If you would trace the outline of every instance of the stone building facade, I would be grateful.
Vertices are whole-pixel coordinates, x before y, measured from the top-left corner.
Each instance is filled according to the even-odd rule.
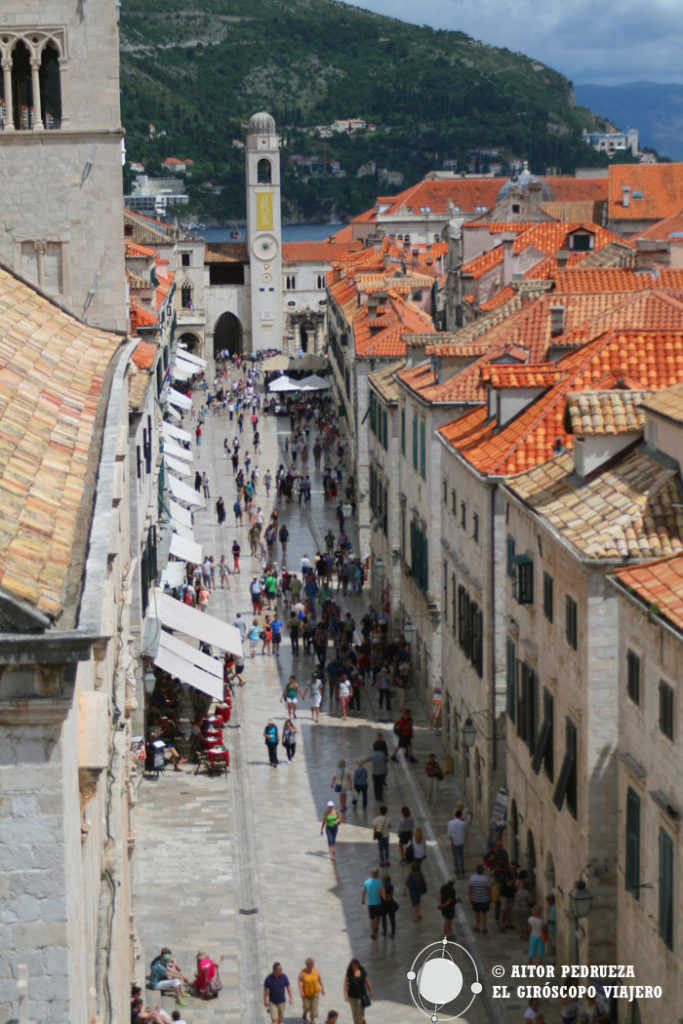
[[[56,0],[27,5],[25,0],[4,0],[0,14],[0,58],[2,62],[2,100],[0,104],[0,149],[3,171],[0,212],[4,232],[0,235],[0,259],[89,324],[120,331],[126,329],[123,242],[122,159],[123,133],[120,121],[117,4],[112,0],[91,0],[85,5]]]

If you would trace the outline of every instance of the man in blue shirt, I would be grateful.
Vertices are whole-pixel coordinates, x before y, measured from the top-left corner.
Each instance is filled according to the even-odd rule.
[[[289,979],[284,972],[282,966],[279,962],[274,962],[271,973],[265,978],[263,993],[264,1006],[269,1010],[273,1024],[278,1024],[284,1020],[284,1014],[286,1003],[286,993],[289,997],[290,1006],[293,1002],[293,998]]]
[[[382,884],[379,878],[379,868],[372,868],[370,877],[366,879],[363,884],[362,905],[368,904],[371,932],[371,939],[376,939],[378,930],[382,902],[380,894]]]
[[[271,636],[274,654],[279,657],[279,648],[282,638],[282,632],[284,624],[277,613],[271,623]]]

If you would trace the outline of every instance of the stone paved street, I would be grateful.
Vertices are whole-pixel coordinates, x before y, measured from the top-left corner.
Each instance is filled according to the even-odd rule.
[[[322,715],[320,724],[312,723],[307,700],[298,706],[298,750],[293,764],[283,760],[275,772],[268,767],[262,729],[271,715],[281,729],[285,716],[280,697],[285,679],[293,671],[304,690],[314,663],[310,656],[293,657],[286,638],[279,657],[246,658],[247,685],[236,693],[233,716],[227,734],[232,760],[230,777],[195,775],[193,765],[141,783],[136,810],[136,920],[142,951],[138,976],[141,983],[150,961],[162,945],[170,945],[187,974],[192,974],[197,950],[224,957],[220,972],[225,986],[219,999],[207,1004],[190,997],[183,1014],[190,1024],[266,1021],[261,985],[274,960],[280,960],[293,985],[294,1004],[286,1010],[288,1023],[302,1018],[296,979],[306,956],[314,956],[326,988],[319,1017],[322,1022],[329,1008],[336,1008],[344,1024],[352,1019],[341,992],[348,959],[356,955],[366,967],[376,995],[367,1015],[369,1024],[413,1024],[422,1018],[411,1001],[406,974],[420,949],[441,939],[443,921],[436,907],[439,886],[451,872],[452,860],[445,827],[458,795],[448,775],[433,808],[427,804],[424,762],[432,749],[441,756],[440,741],[411,690],[407,699],[416,719],[415,765],[391,762],[387,798],[392,828],[390,870],[399,904],[396,938],[370,939],[367,911],[361,904],[362,883],[378,860],[371,824],[376,808],[370,791],[367,813],[349,808],[339,832],[336,862],[331,862],[319,825],[338,758],[344,757],[351,768],[357,757],[370,753],[376,730],[381,729],[393,750],[392,715],[377,710],[376,690],[364,690],[362,711],[343,723],[338,713]],[[234,487],[230,463],[223,459],[223,438],[234,434],[225,416],[207,418],[201,449],[194,448],[196,463],[211,479],[210,507],[195,516],[195,537],[217,560],[229,551],[236,531],[242,546],[242,575],[231,577],[231,591],[218,589],[212,596],[208,612],[231,622],[237,609],[246,617],[250,614],[247,527],[233,528]],[[527,1000],[491,1001],[489,967],[526,961],[521,941],[492,927],[474,943],[469,911],[458,907],[456,938],[475,956],[484,990],[463,1018],[471,1024],[522,1020]],[[302,554],[314,555],[328,526],[337,527],[333,508],[324,508],[320,476],[314,474],[311,504],[280,506],[280,518],[290,530],[289,568],[297,572]],[[395,825],[405,802],[428,839],[422,921],[414,923],[404,891],[405,866],[399,864]],[[262,475],[283,461],[287,419],[260,418],[263,453],[256,458]],[[472,871],[485,841],[471,829],[466,867]],[[344,601],[358,623],[370,600],[367,594]],[[224,497],[229,520],[219,529],[213,509],[219,493]],[[270,508],[261,482],[256,499],[268,516]],[[459,879],[456,892],[467,906],[466,885]],[[251,427],[246,421],[242,450],[251,443]],[[148,991],[146,1000],[153,1006],[159,995]],[[174,1000],[164,996],[163,1005],[170,1013]]]

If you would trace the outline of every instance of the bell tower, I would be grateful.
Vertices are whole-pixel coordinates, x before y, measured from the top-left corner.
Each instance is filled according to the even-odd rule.
[[[119,87],[118,4],[115,0],[1,0],[0,9],[0,155],[3,183],[0,193],[0,260],[90,325],[124,332],[127,326],[122,183],[123,131],[120,118]]]
[[[251,351],[258,351],[270,348],[281,349],[283,344],[282,281],[282,259],[279,139],[273,117],[264,111],[250,117],[246,146],[247,236],[250,265],[251,317]]]

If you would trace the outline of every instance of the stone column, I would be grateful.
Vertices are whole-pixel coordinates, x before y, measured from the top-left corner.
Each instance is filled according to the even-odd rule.
[[[318,319],[316,324],[315,335],[314,350],[316,354],[320,354],[324,348],[325,320],[325,315],[323,314]]]
[[[293,353],[294,359],[298,357],[301,346],[301,324],[299,320],[292,318],[293,338]]]
[[[32,58],[31,62],[32,90],[33,116],[33,122],[31,126],[34,130],[39,131],[44,130],[44,126],[42,122],[42,115],[40,95],[40,89],[39,72],[41,64],[40,59]]]
[[[3,58],[2,65],[4,87],[5,109],[5,121],[4,132],[14,132],[15,130],[13,115],[12,80],[11,78],[12,64],[11,58]]]

